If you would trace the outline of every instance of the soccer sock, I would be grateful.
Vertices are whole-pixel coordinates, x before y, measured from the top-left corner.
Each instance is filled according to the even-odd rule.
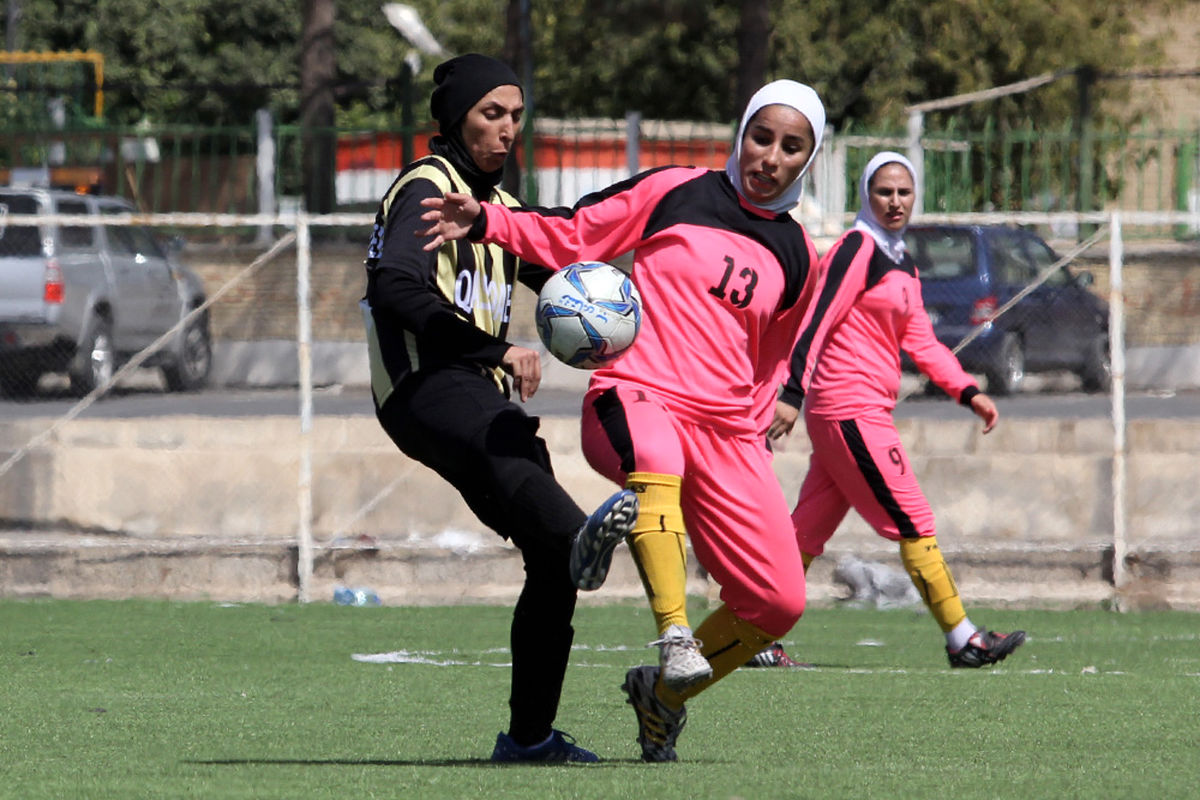
[[[964,617],[962,621],[952,629],[945,634],[948,649],[952,652],[957,652],[967,645],[972,635],[976,632],[976,628],[969,618]]]
[[[776,639],[756,626],[740,618],[724,603],[708,616],[695,632],[695,636],[702,641],[701,653],[709,662],[713,670],[711,678],[682,692],[674,692],[666,688],[660,679],[656,687],[659,698],[670,708],[677,709],[688,700],[746,663],[764,647]]]
[[[944,633],[952,631],[967,616],[949,569],[942,555],[935,536],[906,538],[900,541],[900,555],[905,568],[928,608]]]
[[[626,486],[639,496],[639,513],[628,539],[629,545],[660,634],[664,633],[671,625],[689,626],[686,612],[687,564],[685,531],[680,503],[681,477],[673,475],[641,472],[629,473]]]

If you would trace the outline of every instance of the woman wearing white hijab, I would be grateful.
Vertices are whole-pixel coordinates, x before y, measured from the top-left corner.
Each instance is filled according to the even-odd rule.
[[[1001,661],[1025,640],[1024,631],[1002,634],[977,628],[970,622],[937,542],[933,515],[917,481],[891,416],[899,393],[902,349],[937,386],[983,419],[983,433],[991,432],[999,417],[995,406],[949,350],[937,340],[924,307],[916,268],[902,240],[915,200],[914,168],[902,154],[882,151],[870,160],[859,184],[861,208],[852,227],[821,260],[821,302],[830,308],[820,320],[806,326],[792,360],[791,376],[781,396],[771,434],[776,437],[790,429],[802,404],[813,453],[792,519],[806,567],[817,556],[852,507],[882,536],[899,543],[901,560],[945,636],[950,666],[976,668]]]
[[[623,687],[637,714],[644,761],[675,761],[674,743],[687,717],[683,703],[738,667],[797,622],[804,608],[803,568],[783,496],[761,436],[774,404],[777,374],[790,353],[816,287],[816,254],[810,237],[788,213],[800,198],[802,179],[819,149],[826,119],[821,101],[810,87],[784,79],[760,88],[745,110],[726,170],[670,167],[647,171],[583,199],[573,209],[509,209],[453,194],[427,201],[429,248],[462,236],[499,245],[530,262],[559,266],[582,260],[608,261],[633,251],[633,276],[642,298],[645,317],[636,343],[622,358],[592,374],[581,417],[584,455],[599,473],[639,494],[640,512],[629,542],[659,628],[660,665],[631,668]],[[721,587],[722,604],[693,634],[686,613],[686,532],[698,560]],[[571,573],[579,588],[594,589],[604,580],[617,539],[578,539]]]

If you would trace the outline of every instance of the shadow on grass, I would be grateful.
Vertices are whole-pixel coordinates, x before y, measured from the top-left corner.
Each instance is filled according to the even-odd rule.
[[[644,763],[639,758],[605,759],[598,763],[582,764],[562,762],[549,762],[497,763],[485,758],[463,759],[415,759],[411,760],[395,759],[267,759],[231,759],[189,760],[181,762],[190,765],[213,766],[279,765],[296,766],[373,766],[414,767],[474,767],[497,768],[528,767],[579,766],[591,768],[622,765],[640,765]]]

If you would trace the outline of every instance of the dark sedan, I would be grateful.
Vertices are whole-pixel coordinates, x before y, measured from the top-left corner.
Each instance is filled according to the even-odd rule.
[[[1110,384],[1108,305],[1091,291],[1092,274],[1062,266],[1038,281],[1060,257],[1033,231],[1004,226],[913,225],[904,237],[918,268],[925,305],[938,339],[953,349],[970,336],[975,336],[956,354],[966,371],[984,374],[989,394],[1006,395],[1019,389],[1026,373],[1065,370],[1077,373],[1086,392],[1108,391]],[[1034,283],[1036,287],[998,318],[996,311]]]

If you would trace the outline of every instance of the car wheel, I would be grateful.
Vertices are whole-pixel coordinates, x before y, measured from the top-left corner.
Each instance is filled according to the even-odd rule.
[[[41,371],[25,365],[16,364],[0,366],[0,395],[14,399],[28,399],[36,393],[41,375]]]
[[[191,323],[184,331],[182,344],[177,358],[171,363],[163,367],[162,371],[168,390],[173,392],[194,391],[202,387],[206,382],[211,369],[212,359],[211,340],[206,320],[202,320]]]
[[[1111,390],[1111,364],[1109,344],[1107,337],[1102,335],[1095,338],[1089,346],[1079,373],[1084,391],[1089,392],[1107,392]]]
[[[985,371],[988,393],[999,396],[1008,395],[1018,390],[1023,382],[1025,375],[1025,363],[1023,347],[1017,335],[1010,334],[1005,337],[996,360]]]
[[[111,322],[102,318],[97,318],[77,351],[69,370],[69,377],[72,392],[80,396],[88,394],[97,387],[108,383],[114,374],[116,365],[116,356],[113,343]]]

